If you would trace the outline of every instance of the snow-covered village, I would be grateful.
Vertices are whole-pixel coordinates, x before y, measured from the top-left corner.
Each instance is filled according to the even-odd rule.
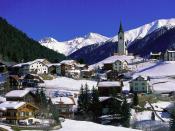
[[[11,4],[9,0],[3,1],[0,5],[0,131],[94,131],[175,131],[175,26],[175,16],[167,19],[166,14],[157,13],[156,11],[152,14],[145,13],[146,7],[151,5],[147,0],[142,6],[136,5],[144,15],[138,15],[142,20],[138,20],[129,19],[130,11],[134,12],[128,4],[133,4],[132,2],[119,0],[115,2],[111,0],[102,3],[98,10],[95,8],[96,2],[92,5],[86,1],[77,0],[77,2],[64,2],[53,0],[47,0],[43,3],[39,0],[34,5],[26,1],[20,1],[14,0]],[[104,35],[92,32],[88,30],[98,30],[97,25],[102,26],[97,20],[101,18],[98,12],[103,10],[102,7],[108,8],[108,13],[115,14],[113,19],[114,25],[107,30],[103,26],[105,32],[115,32]],[[79,14],[81,20],[80,28],[76,27],[68,29],[72,39],[68,39],[67,27],[71,26],[66,24],[66,15],[75,16]],[[87,16],[94,18],[92,23],[98,22],[92,26],[90,22],[88,27],[83,27],[82,23],[87,21],[84,16],[80,15],[83,11]],[[167,6],[166,11],[171,10],[173,3],[153,3],[152,4],[157,5],[157,10],[161,11],[161,6]],[[35,16],[41,15],[44,23],[37,24],[41,22]],[[55,31],[55,20],[58,26],[62,32]],[[122,14],[120,8],[124,7],[130,8]],[[48,25],[49,21],[47,19],[53,20],[50,25],[43,30],[43,26]],[[50,16],[46,15],[57,11],[57,16]],[[68,14],[60,9],[64,10],[68,6],[70,10]],[[52,4],[52,8],[49,12],[45,7],[51,7]],[[83,36],[82,30],[89,31]],[[36,18],[36,22],[27,20]],[[104,22],[108,27],[111,21],[109,22]],[[64,40],[57,41],[58,36]],[[94,11],[92,14],[85,9]],[[115,8],[116,12],[111,13]],[[23,22],[26,28],[22,27]],[[107,17],[112,19],[112,15]],[[27,23],[32,25],[27,27]],[[21,16],[17,15],[20,11]],[[127,15],[122,18],[121,15]],[[70,29],[74,32],[72,35]],[[158,16],[154,16],[156,12]],[[93,15],[95,11],[96,16]],[[108,5],[112,7],[106,7]]]

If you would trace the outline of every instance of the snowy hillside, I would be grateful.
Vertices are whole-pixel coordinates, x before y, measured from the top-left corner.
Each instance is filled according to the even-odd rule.
[[[83,47],[94,44],[99,43],[101,43],[106,41],[110,38],[108,38],[99,34],[93,33],[88,33],[90,34],[83,36],[85,37],[79,37],[72,40],[61,42],[58,41],[53,38],[50,37],[46,38],[43,39],[38,42],[42,44],[41,45],[45,46],[58,52],[67,55],[65,56],[69,55],[74,52]]]
[[[171,18],[173,19],[163,19],[157,20],[152,22],[139,27],[135,29],[130,30],[125,32],[125,41],[129,42],[128,43],[128,44],[135,40],[136,39],[140,39],[144,37],[152,32],[157,29],[161,27],[165,27],[164,26],[168,28],[174,27],[175,25],[175,18]],[[116,36],[111,39],[114,42],[118,41],[118,36]]]
[[[59,128],[59,131],[118,131],[116,130],[121,131],[137,131],[139,130],[127,128],[122,127],[118,127],[106,125],[97,124],[92,122],[82,121],[78,121],[66,119],[66,121],[62,123],[62,127],[63,126],[60,130]]]

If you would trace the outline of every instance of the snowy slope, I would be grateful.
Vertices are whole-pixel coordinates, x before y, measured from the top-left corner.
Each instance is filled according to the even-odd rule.
[[[45,80],[45,83],[40,85],[41,86],[43,86],[47,88],[47,89],[51,89],[64,90],[79,91],[81,87],[82,84],[84,86],[86,83],[89,87],[89,89],[92,89],[94,85],[95,88],[97,84],[97,82],[96,81],[86,80],[77,80],[65,77],[57,77],[56,79],[50,80]]]
[[[60,130],[59,128],[59,131],[138,131],[135,129],[126,128],[122,127],[118,127],[106,125],[97,124],[92,122],[82,121],[78,121],[66,119],[65,122],[62,123],[62,127],[63,126]]]
[[[125,32],[125,41],[129,42],[128,43],[128,44],[132,42],[136,39],[139,39],[144,37],[152,32],[157,29],[161,27],[165,27],[164,26],[168,28],[174,27],[175,25],[175,18],[170,18],[172,19],[163,19],[157,20],[152,22],[139,27],[135,29],[130,30]],[[112,38],[111,41],[115,42],[118,41],[118,36],[116,36]]]
[[[108,38],[99,34],[93,33],[88,33],[90,34],[83,36],[85,37],[79,37],[72,40],[61,42],[58,41],[53,38],[49,37],[43,39],[38,42],[42,44],[41,45],[45,46],[58,52],[67,55],[65,56],[69,55],[79,49],[85,46],[92,45],[92,44],[101,43],[106,41],[110,38]]]

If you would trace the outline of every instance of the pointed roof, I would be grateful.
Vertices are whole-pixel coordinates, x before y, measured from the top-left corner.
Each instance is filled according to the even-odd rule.
[[[120,23],[119,32],[118,33],[122,32],[123,33],[124,32],[121,20]]]

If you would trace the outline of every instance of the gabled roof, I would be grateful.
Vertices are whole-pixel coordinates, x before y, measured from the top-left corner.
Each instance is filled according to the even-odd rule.
[[[63,104],[68,105],[75,105],[75,100],[74,102],[73,98],[67,97],[55,97],[57,98],[52,98],[51,100],[53,104],[62,104],[65,105]]]
[[[64,60],[59,63],[61,64],[66,64],[71,65],[73,63],[78,63],[74,60]]]
[[[30,91],[28,90],[14,90],[9,92],[4,96],[7,98],[13,97],[18,98],[20,97],[21,98],[28,94]]]
[[[7,101],[0,104],[0,110],[3,110],[4,111],[8,109],[17,109],[25,104],[26,104],[26,102],[22,102],[12,101]]]
[[[98,87],[117,87],[122,86],[122,85],[120,81],[103,81],[98,83]]]

